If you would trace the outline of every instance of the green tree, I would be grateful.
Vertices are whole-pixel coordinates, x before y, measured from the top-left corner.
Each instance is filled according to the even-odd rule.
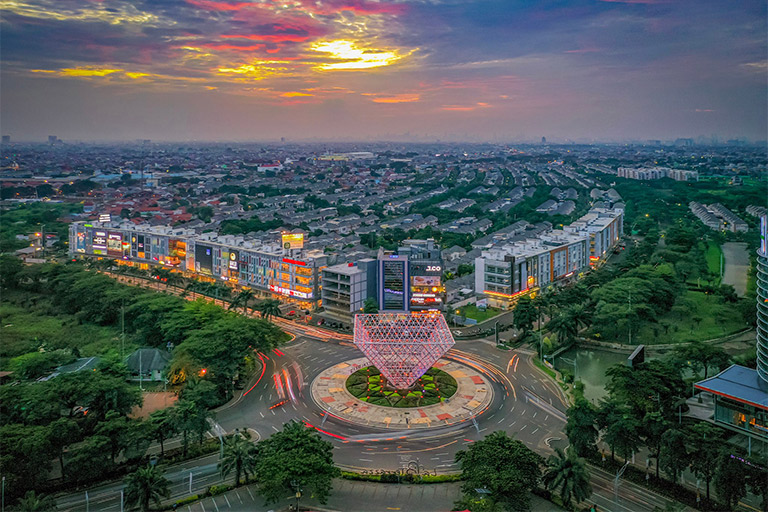
[[[592,493],[590,482],[590,476],[584,459],[578,457],[573,450],[569,451],[567,457],[560,448],[556,448],[556,454],[549,457],[542,481],[548,490],[557,491],[566,507],[570,508],[573,501],[577,503],[586,500]]]
[[[14,510],[21,512],[47,512],[55,510],[56,508],[55,500],[49,496],[38,495],[32,490],[25,492],[24,497],[20,499],[17,506]]]
[[[457,273],[458,277],[461,277],[465,275],[471,274],[475,272],[474,264],[459,264],[457,269]]]
[[[378,310],[378,305],[375,299],[369,297],[364,301],[363,314],[374,314],[378,313],[379,309]]]
[[[228,309],[233,309],[241,305],[243,309],[243,313],[247,315],[248,311],[248,302],[254,298],[254,294],[252,290],[248,288],[241,290],[230,305]]]
[[[730,363],[730,357],[721,347],[699,341],[693,341],[676,347],[673,354],[673,358],[677,364],[683,367],[691,367],[697,374],[703,369],[705,380],[708,376],[708,371],[710,367],[716,367],[722,370],[726,368]]]
[[[177,411],[173,406],[169,408],[158,410],[151,413],[148,420],[151,438],[156,440],[160,443],[161,451],[161,457],[164,456],[164,441],[173,437],[178,431],[178,422],[175,416]]]
[[[284,498],[286,494],[294,494],[297,486],[306,494],[311,494],[322,503],[326,502],[332,487],[332,480],[340,475],[340,471],[333,464],[333,445],[322,439],[317,432],[301,423],[293,422],[284,425],[283,430],[257,443],[255,476],[258,483],[258,491],[270,504]]]
[[[717,464],[723,444],[722,435],[722,430],[715,426],[704,422],[698,422],[689,428],[688,433],[689,450],[691,461],[691,469],[696,476],[705,482],[707,502],[710,500],[710,484],[715,475],[717,468]]]
[[[690,465],[690,459],[688,455],[686,443],[687,439],[685,433],[678,429],[673,428],[665,431],[661,436],[660,449],[657,461],[657,466],[661,466],[673,482],[677,482],[678,476]]]
[[[663,435],[671,428],[671,423],[665,420],[659,411],[647,412],[642,422],[641,433],[645,440],[645,444],[649,451],[649,457],[656,459],[656,477],[659,478],[659,460],[662,447]]]
[[[245,475],[245,483],[248,484],[248,477],[254,474],[256,467],[256,446],[251,442],[250,437],[247,432],[235,435],[224,444],[223,457],[219,463],[219,467],[223,478],[225,478],[234,471],[235,477],[235,486],[240,485],[241,475]]]
[[[552,319],[547,325],[547,329],[557,335],[557,340],[561,346],[566,345],[574,340],[578,332],[577,327],[572,318],[565,313],[561,313]]]
[[[77,423],[71,419],[67,418],[61,418],[48,425],[49,442],[52,448],[59,460],[62,477],[65,481],[67,477],[64,459],[64,452],[66,447],[78,441],[80,437],[80,429]]]
[[[181,393],[181,399],[192,401],[200,407],[207,409],[212,409],[221,403],[217,387],[215,384],[205,379],[196,377],[188,380],[186,385]]]
[[[16,288],[18,285],[20,275],[24,267],[23,263],[17,258],[9,254],[2,254],[0,257],[0,283],[3,288]]]
[[[280,306],[280,302],[274,299],[267,299],[257,304],[255,309],[261,313],[262,317],[266,320],[268,320],[273,317],[281,317],[281,312],[279,306]]]
[[[162,498],[167,498],[170,494],[170,481],[165,478],[162,471],[156,466],[150,465],[139,469],[128,475],[125,480],[125,499],[128,506],[138,505],[141,512],[148,512],[150,507],[150,501],[159,506]]]
[[[71,479],[75,482],[80,483],[100,479],[106,473],[113,469],[112,461],[110,456],[111,450],[111,443],[108,437],[100,435],[93,435],[86,438],[83,442],[78,444],[76,448],[69,451],[67,468]]]
[[[584,457],[595,450],[595,443],[599,434],[596,424],[597,418],[597,413],[592,405],[584,397],[578,397],[574,405],[569,408],[567,412],[567,420],[565,431],[571,446],[577,455]]]
[[[56,456],[49,442],[50,436],[46,427],[38,426],[6,425],[0,428],[0,474],[6,476],[6,492],[11,496],[19,496],[27,490],[35,488],[46,479],[51,467],[51,459]]]
[[[768,468],[765,467],[764,462],[755,458],[747,458],[747,484],[752,493],[761,497],[761,504],[762,510],[768,510]]]
[[[728,451],[723,450],[720,455],[713,481],[715,489],[719,498],[732,510],[736,507],[740,499],[746,495],[747,479],[747,469],[744,463],[729,454]]]
[[[130,426],[126,417],[115,411],[109,411],[103,421],[99,422],[95,430],[95,434],[107,437],[110,441],[110,451],[112,463],[115,463],[117,457],[125,447],[127,442],[127,437]]]
[[[509,436],[504,431],[498,431],[489,435],[484,439],[471,444],[468,449],[459,451],[455,458],[460,465],[464,482],[462,489],[465,496],[475,496],[475,489],[486,488],[490,493],[489,497],[509,510],[527,510],[529,505],[528,493],[537,486],[541,477],[542,458],[530,450],[521,442]]]
[[[611,458],[615,459],[615,453],[617,453],[625,459],[631,458],[632,454],[637,452],[642,443],[639,435],[640,422],[631,414],[629,409],[613,400],[610,400],[602,403],[598,415],[598,422],[603,432],[603,439],[611,448]]]
[[[529,296],[522,296],[517,302],[514,309],[513,318],[513,323],[514,327],[521,331],[523,336],[526,336],[532,329],[537,316],[537,312],[532,300]]]

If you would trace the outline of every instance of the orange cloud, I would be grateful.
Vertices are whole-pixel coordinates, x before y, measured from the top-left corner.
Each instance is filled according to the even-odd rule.
[[[279,95],[282,97],[288,98],[297,97],[311,97],[315,95],[308,93],[301,92],[291,91],[290,92],[286,92]]]
[[[398,94],[393,96],[385,97],[376,97],[372,99],[373,102],[378,103],[384,103],[388,104],[397,103],[407,103],[416,102],[420,101],[420,96],[417,94],[409,94],[405,93],[403,94]]]
[[[246,35],[226,34],[221,36],[222,38],[229,39],[243,39],[263,41],[274,42],[305,42],[311,37],[307,35],[287,34],[258,34]]]

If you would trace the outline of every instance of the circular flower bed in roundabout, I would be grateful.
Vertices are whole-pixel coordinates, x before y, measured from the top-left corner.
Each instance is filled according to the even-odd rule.
[[[385,378],[377,368],[372,365],[353,372],[346,380],[346,388],[352,395],[362,401],[375,405],[401,408],[418,407],[423,407],[440,403],[455,394],[457,389],[457,382],[453,377],[444,371],[432,367],[408,389],[396,389],[388,386]]]

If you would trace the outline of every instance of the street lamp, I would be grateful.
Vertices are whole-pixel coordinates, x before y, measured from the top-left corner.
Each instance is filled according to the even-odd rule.
[[[295,509],[298,512],[299,510],[299,502],[300,498],[302,495],[301,488],[299,483],[296,479],[291,481],[291,485],[296,491],[295,496],[296,500],[296,504]]]

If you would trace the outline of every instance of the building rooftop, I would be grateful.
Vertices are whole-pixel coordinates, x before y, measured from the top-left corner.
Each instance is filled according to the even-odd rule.
[[[761,409],[768,410],[768,391],[760,386],[760,380],[756,370],[737,365],[733,365],[715,376],[695,384],[696,389],[708,392],[754,406]]]

